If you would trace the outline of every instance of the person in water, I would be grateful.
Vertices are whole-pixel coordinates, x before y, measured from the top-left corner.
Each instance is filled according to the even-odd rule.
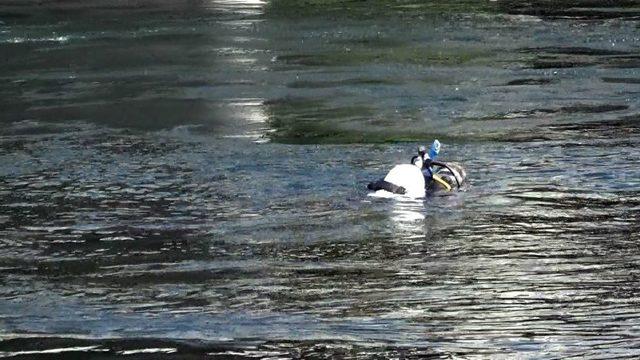
[[[422,145],[418,147],[418,155],[411,158],[411,163],[420,167],[424,176],[427,181],[432,179],[433,174],[433,170],[431,166],[431,162],[437,157],[440,151],[441,145],[439,141],[435,139],[427,153],[427,147]]]
[[[432,191],[443,188],[450,192],[454,183],[460,189],[460,183],[464,180],[459,180],[457,173],[463,171],[462,179],[464,179],[464,170],[455,169],[443,163],[433,160],[438,156],[441,146],[440,142],[436,138],[427,152],[426,146],[419,146],[418,151],[418,155],[413,156],[411,160],[411,164],[419,168],[425,180],[424,185],[427,191]],[[415,170],[405,165],[399,165],[393,168],[386,177],[368,184],[367,188],[374,191],[383,190],[397,194],[405,194],[407,190],[405,187],[396,184],[386,180],[392,173],[396,169],[403,168],[400,170],[401,176],[397,171],[392,177],[398,180],[398,176],[403,177],[402,182],[408,177],[410,182],[416,178],[411,178],[411,172],[415,176]],[[435,174],[432,165],[440,168]],[[442,167],[447,170],[441,171]]]

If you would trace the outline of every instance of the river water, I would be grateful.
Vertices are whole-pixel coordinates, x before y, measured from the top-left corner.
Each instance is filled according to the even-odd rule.
[[[137,356],[199,358],[205,354],[254,358],[391,357],[478,358],[640,358],[640,36],[637,3],[624,1],[624,7],[594,8],[576,1],[562,8],[518,2],[371,1],[357,2],[261,0],[52,2],[3,1],[0,10],[0,356]],[[442,159],[463,163],[470,178],[464,191],[415,201],[368,198],[366,184],[412,156],[417,144],[442,141]]]

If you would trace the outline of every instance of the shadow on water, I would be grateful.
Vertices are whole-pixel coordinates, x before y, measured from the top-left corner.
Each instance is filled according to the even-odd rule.
[[[512,0],[510,1],[498,1],[498,9],[507,13],[540,16],[555,19],[575,18],[575,19],[598,20],[615,19],[636,20],[640,18],[640,2],[636,0],[626,0],[613,2],[586,0],[578,0],[564,1],[560,3],[552,0],[540,0],[530,1]]]

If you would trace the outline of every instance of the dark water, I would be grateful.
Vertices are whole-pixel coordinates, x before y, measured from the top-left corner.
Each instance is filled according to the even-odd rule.
[[[42,357],[135,355],[139,357],[338,358],[640,358],[640,41],[638,4],[630,0],[615,7],[577,1],[554,7],[548,2],[313,2],[210,1],[58,2],[3,1],[0,6],[0,356]],[[443,143],[443,158],[465,164],[470,182],[465,192],[413,202],[369,198],[364,184],[410,158],[416,146],[438,137]]]

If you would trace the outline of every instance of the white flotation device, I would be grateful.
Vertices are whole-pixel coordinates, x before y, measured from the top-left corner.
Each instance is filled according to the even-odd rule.
[[[416,198],[425,197],[425,179],[419,167],[411,164],[400,164],[393,167],[385,177],[384,180],[395,185],[403,187],[406,191],[405,196]],[[379,190],[375,193],[383,192],[388,193],[386,190]]]

